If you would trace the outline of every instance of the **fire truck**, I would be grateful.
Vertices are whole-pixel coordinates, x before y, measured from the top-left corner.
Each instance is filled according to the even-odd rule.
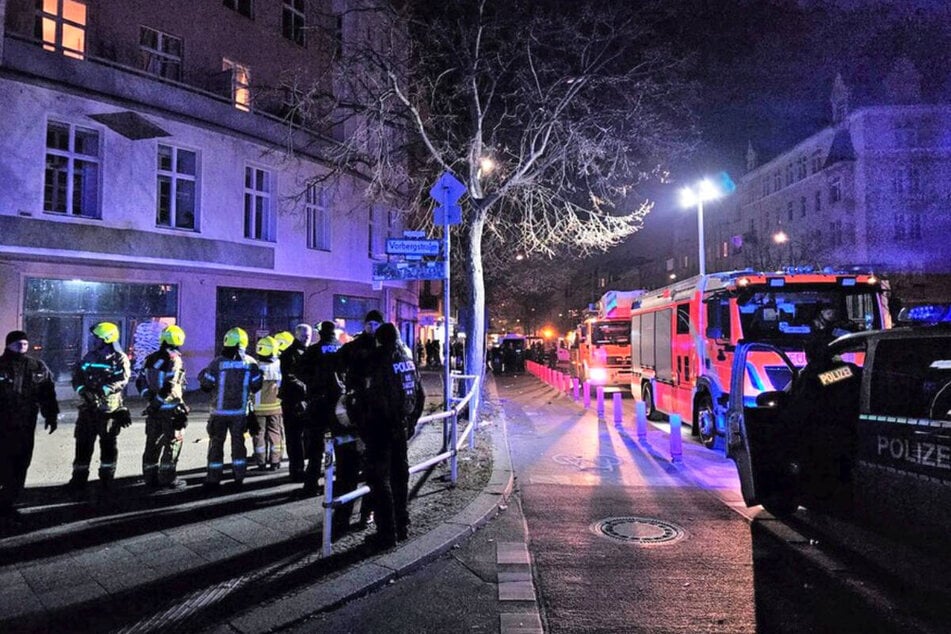
[[[734,352],[739,342],[765,342],[783,350],[798,368],[805,364],[804,350],[816,326],[816,320],[824,308],[834,308],[839,318],[835,335],[892,327],[887,307],[888,283],[873,274],[824,269],[820,272],[792,269],[774,274],[749,270],[717,273],[694,277],[644,294],[635,300],[631,311],[631,390],[636,399],[644,401],[649,419],[659,420],[662,414],[678,414],[707,447],[713,448],[724,435]],[[773,364],[775,356],[762,357],[754,352],[748,356],[746,383],[750,394],[783,389],[793,377],[788,367]],[[848,359],[861,365],[862,359]]]
[[[630,383],[631,356],[630,345],[630,322],[632,302],[642,295],[644,290],[629,291],[608,291],[601,297],[596,306],[592,306],[591,314],[577,327],[571,340],[571,354],[573,374],[594,385],[627,387]]]

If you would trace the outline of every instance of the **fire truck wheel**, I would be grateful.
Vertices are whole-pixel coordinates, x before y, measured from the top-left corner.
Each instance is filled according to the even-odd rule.
[[[716,417],[711,396],[706,392],[701,392],[696,398],[694,410],[695,414],[695,428],[703,445],[707,448],[713,448],[715,444],[717,435],[716,424]]]
[[[642,387],[642,393],[641,397],[645,405],[646,416],[648,420],[657,421],[662,420],[660,414],[656,409],[653,398],[652,391],[649,384],[644,384]]]

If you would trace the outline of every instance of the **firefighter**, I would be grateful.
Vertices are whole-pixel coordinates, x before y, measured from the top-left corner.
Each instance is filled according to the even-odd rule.
[[[34,447],[34,434],[38,413],[42,413],[45,421],[44,428],[53,433],[57,428],[59,409],[51,372],[44,362],[26,355],[29,348],[29,341],[26,332],[15,330],[6,335],[4,352],[0,356],[0,410],[3,414],[0,425],[3,440],[0,444],[0,519],[15,520],[17,514],[14,503],[24,487],[27,471],[31,463]]]
[[[223,475],[224,445],[226,438],[230,433],[233,477],[237,486],[242,485],[246,472],[246,450],[244,434],[248,429],[249,420],[253,415],[251,408],[251,397],[262,387],[262,374],[255,360],[245,353],[248,343],[248,335],[243,329],[235,327],[227,331],[223,339],[223,347],[219,356],[198,374],[201,390],[213,393],[210,415],[207,427],[209,439],[207,475],[204,484],[208,489],[219,486]]]
[[[281,403],[277,395],[280,389],[281,379],[278,342],[273,337],[264,337],[258,341],[256,348],[258,363],[262,373],[262,389],[256,394],[254,413],[257,422],[252,430],[252,442],[254,449],[254,462],[258,468],[273,471],[280,468],[284,449],[283,441],[284,433]]]
[[[283,415],[285,438],[285,445],[288,457],[290,478],[292,482],[303,482],[305,466],[304,460],[303,433],[306,422],[306,383],[300,376],[299,366],[305,350],[310,343],[313,331],[309,324],[302,323],[295,326],[295,332],[290,343],[280,354],[280,370],[282,378],[279,394]]]
[[[324,434],[329,431],[336,436],[344,432],[336,414],[336,407],[343,390],[337,372],[337,352],[340,347],[336,337],[335,326],[332,321],[322,321],[318,327],[318,341],[307,348],[301,362],[301,371],[307,385],[307,425],[304,432],[304,446],[307,464],[302,492],[304,497],[319,494],[318,482],[321,472]],[[338,493],[343,494],[355,488],[360,457],[349,459],[350,449],[340,447],[338,451],[337,462]],[[338,514],[348,518],[352,503]]]
[[[185,331],[177,325],[170,325],[163,330],[160,336],[160,348],[145,359],[142,373],[135,382],[140,394],[148,404],[143,413],[146,417],[146,441],[142,459],[143,474],[146,487],[153,488],[180,489],[186,486],[185,481],[176,477],[177,464],[183,442],[183,431],[186,426],[189,410],[184,401],[185,371],[180,348],[185,342]]]
[[[72,476],[67,486],[72,490],[82,490],[88,481],[90,464],[96,439],[99,438],[100,454],[99,480],[104,489],[108,489],[114,479],[118,455],[117,439],[121,429],[131,425],[131,417],[128,410],[124,405],[123,392],[131,377],[130,361],[119,345],[119,329],[113,322],[100,322],[90,329],[92,336],[92,347],[73,370],[72,385],[80,398],[74,435],[76,442]]]
[[[395,326],[391,323],[383,323],[376,331],[375,338],[378,346],[374,351],[368,365],[366,395],[374,405],[373,413],[365,418],[360,429],[366,445],[367,479],[374,496],[376,535],[370,538],[371,545],[381,548],[391,547],[408,536],[409,518],[407,506],[408,486],[408,472],[407,441],[414,433],[416,423],[422,410],[423,394],[419,376],[411,353],[400,340]]]

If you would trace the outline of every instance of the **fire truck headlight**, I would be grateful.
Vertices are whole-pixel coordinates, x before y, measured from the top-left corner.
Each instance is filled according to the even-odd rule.
[[[601,367],[595,367],[590,369],[590,378],[591,382],[601,384],[607,382],[608,377],[608,373],[606,369]]]

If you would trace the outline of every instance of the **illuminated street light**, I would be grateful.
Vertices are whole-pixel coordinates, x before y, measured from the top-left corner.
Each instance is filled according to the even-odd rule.
[[[487,157],[482,157],[479,162],[479,168],[478,172],[477,177],[481,179],[489,174],[493,171],[495,167],[495,163],[491,158]]]
[[[774,243],[778,245],[789,244],[789,266],[793,266],[792,249],[792,243],[788,235],[784,231],[780,230],[772,236]]]
[[[710,201],[716,199],[722,196],[723,192],[719,189],[708,179],[703,179],[698,184],[693,187],[684,187],[681,191],[681,206],[686,208],[696,206],[698,217],[699,255],[699,275],[705,275],[705,259],[703,213],[703,202]]]

